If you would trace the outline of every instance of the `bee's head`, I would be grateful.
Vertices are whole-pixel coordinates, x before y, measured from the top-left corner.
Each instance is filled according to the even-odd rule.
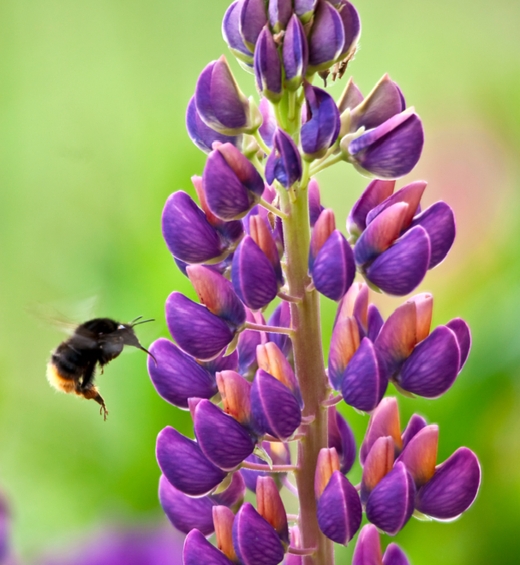
[[[141,345],[137,337],[133,328],[137,325],[153,321],[155,320],[151,319],[138,321],[143,316],[140,316],[128,324],[120,324],[117,329],[118,333],[122,336],[124,345],[128,345],[133,346],[144,351],[151,356],[155,363],[158,364],[153,354]]]

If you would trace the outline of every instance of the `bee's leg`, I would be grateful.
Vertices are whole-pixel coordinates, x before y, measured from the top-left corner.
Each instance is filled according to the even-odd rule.
[[[78,384],[78,388],[81,390],[85,390],[91,388],[94,380],[96,363],[92,361],[84,370],[81,380]],[[80,394],[80,392],[77,393]]]
[[[78,394],[82,396],[86,399],[92,399],[100,405],[100,415],[101,413],[106,421],[108,413],[104,400],[100,394],[96,386],[92,384],[90,387],[85,389],[83,388]]]

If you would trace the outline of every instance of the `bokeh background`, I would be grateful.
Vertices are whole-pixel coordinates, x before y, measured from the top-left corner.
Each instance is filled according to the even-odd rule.
[[[28,561],[50,546],[61,549],[108,523],[133,524],[163,520],[156,494],[159,473],[154,456],[156,433],[170,423],[189,433],[189,417],[158,398],[147,376],[143,352],[127,352],[107,369],[99,381],[111,415],[104,423],[95,404],[53,393],[44,380],[49,351],[64,338],[51,324],[41,323],[34,312],[50,312],[81,322],[92,313],[127,321],[141,314],[158,320],[138,331],[145,345],[167,332],[163,318],[163,301],[174,288],[192,294],[161,240],[160,217],[165,198],[179,188],[191,191],[190,176],[202,171],[205,156],[192,145],[184,129],[184,111],[201,68],[227,50],[220,34],[220,21],[229,1],[176,2],[172,0],[0,0],[0,483],[12,506],[15,550]],[[428,204],[442,198],[455,207],[459,234],[450,257],[427,277],[421,288],[435,292],[435,325],[461,315],[472,325],[474,342],[470,359],[452,390],[438,401],[401,399],[403,421],[415,410],[441,426],[439,462],[463,444],[478,452],[484,471],[479,499],[464,517],[451,525],[413,521],[397,537],[415,565],[518,564],[520,557],[520,258],[520,164],[520,3],[514,0],[423,0],[356,0],[363,26],[361,49],[349,69],[365,95],[385,71],[400,84],[410,105],[414,105],[424,120],[426,143],[423,159],[409,179],[425,178],[430,182],[425,199]],[[344,163],[320,175],[324,204],[335,208],[340,226],[366,181]],[[368,419],[344,408],[360,441]],[[323,301],[324,333],[329,338],[334,304]],[[387,315],[402,299],[377,300]],[[243,90],[254,92],[252,77],[241,74]],[[350,564],[349,550],[341,550],[336,562]],[[342,85],[330,89],[339,96]]]

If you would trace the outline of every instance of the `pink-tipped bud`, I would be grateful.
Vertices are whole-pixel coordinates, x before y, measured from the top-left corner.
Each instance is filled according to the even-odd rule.
[[[319,252],[336,228],[335,218],[333,210],[329,209],[324,209],[319,216],[312,231],[310,246],[309,265],[311,267]]]
[[[216,545],[220,551],[226,555],[232,562],[239,562],[233,546],[232,533],[232,529],[235,516],[233,512],[226,506],[214,506],[212,510],[213,514],[213,520],[215,531],[216,541]]]
[[[278,487],[274,479],[268,476],[262,476],[258,478],[256,486],[257,508],[259,513],[276,531],[284,543],[289,544],[289,532],[286,512],[281,498],[279,492]]]
[[[437,458],[438,446],[439,429],[437,425],[429,425],[420,430],[410,441],[398,459],[404,463],[413,478],[417,488],[427,483],[434,476]]]
[[[334,389],[340,390],[345,370],[349,362],[358,348],[360,343],[360,338],[358,325],[354,317],[349,317],[338,321],[335,326],[332,335],[328,361],[328,374],[330,382]]]
[[[224,412],[232,416],[243,425],[247,425],[251,419],[250,392],[251,387],[250,383],[239,374],[234,371],[226,370],[216,374],[217,387],[222,398],[222,405]]]
[[[315,481],[314,485],[315,487],[315,493],[316,499],[319,499],[321,495],[327,486],[334,472],[340,470],[340,462],[338,454],[335,448],[322,448],[319,453],[316,466]]]
[[[259,215],[250,216],[249,227],[250,235],[251,237],[269,260],[277,276],[278,281],[281,283],[283,278],[277,246],[272,232],[265,219]]]
[[[389,436],[385,437],[380,437],[373,445],[368,454],[364,463],[361,487],[361,500],[365,504],[370,493],[388,473],[392,470],[395,458],[395,447],[393,439]]]
[[[419,343],[429,335],[431,326],[433,305],[433,296],[428,293],[422,293],[412,297],[410,300],[414,302],[416,306],[416,335],[417,343]]]
[[[402,446],[401,430],[398,405],[395,397],[386,397],[380,403],[371,416],[363,444],[360,453],[360,460],[363,465],[366,458],[373,445],[378,438],[390,436],[393,440],[396,452],[400,453]]]

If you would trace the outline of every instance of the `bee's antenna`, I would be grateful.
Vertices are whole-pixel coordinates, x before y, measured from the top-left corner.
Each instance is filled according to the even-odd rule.
[[[154,319],[149,319],[138,321],[136,320],[141,320],[139,319],[143,317],[141,316],[140,316],[134,320],[130,323],[131,327],[142,324],[150,322],[155,321]]]

